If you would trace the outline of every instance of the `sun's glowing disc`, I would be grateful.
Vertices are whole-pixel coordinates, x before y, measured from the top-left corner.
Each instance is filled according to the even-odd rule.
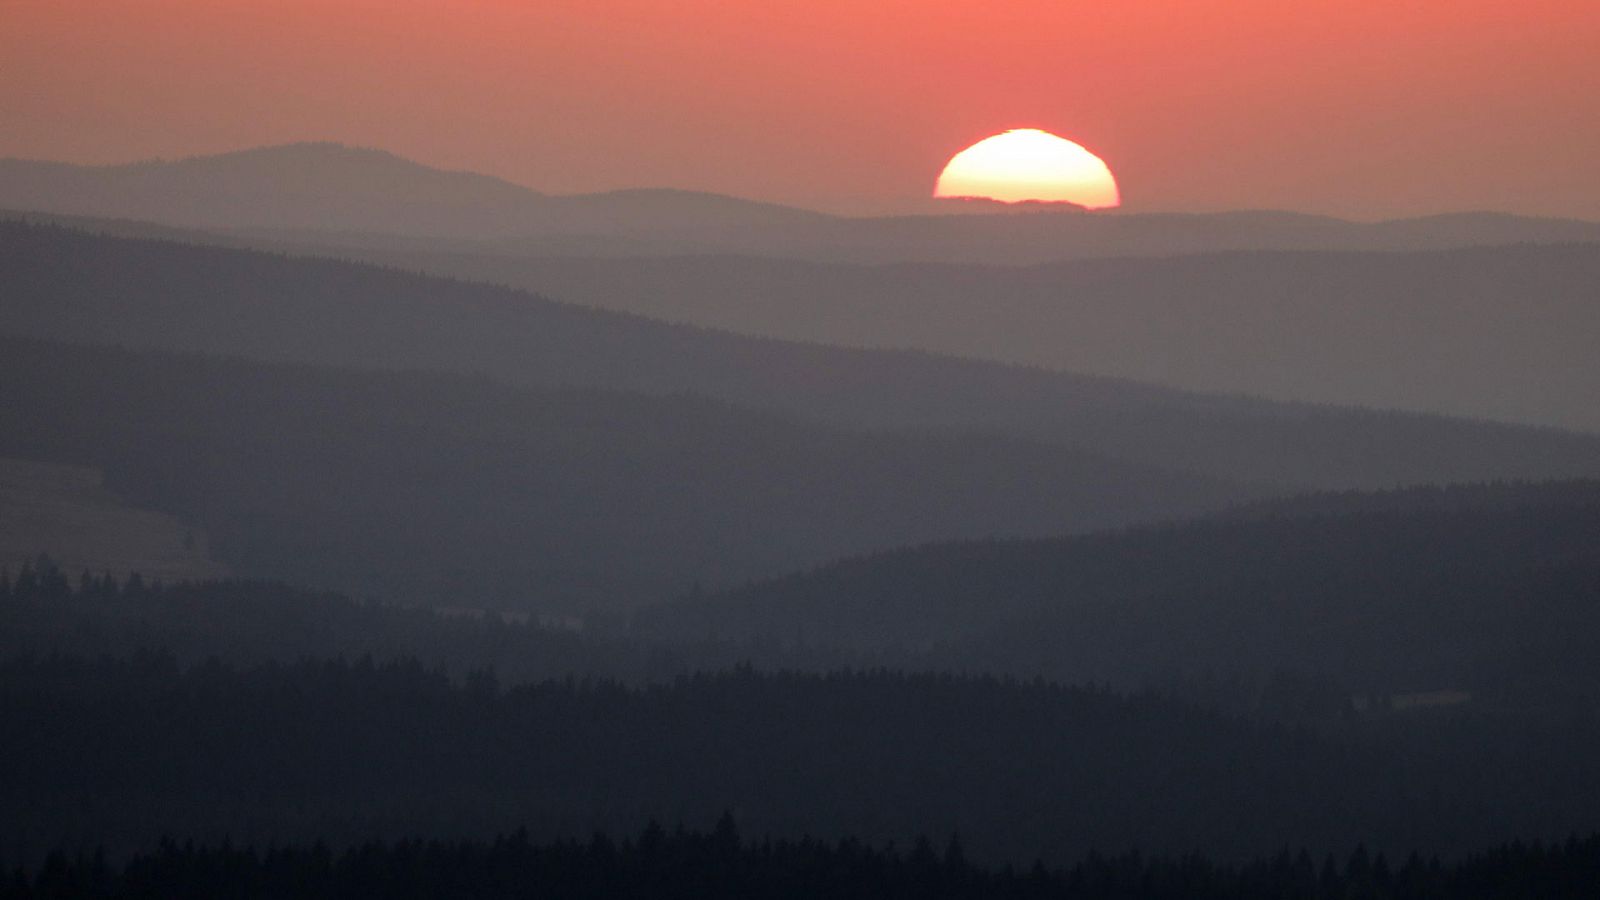
[[[1116,180],[1106,163],[1079,144],[1038,129],[1015,129],[989,137],[954,155],[938,178],[933,196],[941,198],[981,198],[1007,202],[1040,201],[1072,203],[1092,210],[1120,206],[1120,196]]]

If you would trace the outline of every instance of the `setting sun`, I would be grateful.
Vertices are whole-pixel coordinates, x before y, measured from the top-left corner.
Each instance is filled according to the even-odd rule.
[[[1016,129],[989,137],[956,154],[947,164],[937,182],[933,196],[941,198],[982,198],[1005,202],[1041,201],[1072,203],[1092,210],[1120,206],[1120,197],[1117,182],[1105,162],[1079,144],[1038,129]]]

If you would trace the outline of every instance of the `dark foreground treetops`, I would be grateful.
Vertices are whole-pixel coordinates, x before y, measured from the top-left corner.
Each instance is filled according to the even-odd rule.
[[[336,845],[409,836],[480,840],[524,826],[540,839],[593,833],[627,834],[648,818],[702,825],[731,809],[751,833],[907,842],[919,834],[962,834],[971,858],[992,862],[1066,864],[1093,848],[1248,859],[1287,844],[1321,854],[1363,844],[1392,853],[1463,853],[1514,837],[1548,840],[1600,830],[1600,721],[1588,713],[1547,716],[1453,712],[1330,723],[1321,731],[1221,715],[1161,697],[993,678],[858,671],[804,676],[739,669],[635,687],[608,680],[564,680],[505,687],[486,671],[457,682],[420,664],[310,661],[239,668],[214,661],[185,669],[168,657],[145,655],[126,660],[20,659],[0,662],[0,849],[28,861],[53,849],[104,846],[118,855],[148,847],[166,833],[261,846],[325,840]]]
[[[535,845],[524,832],[492,842],[378,842],[334,852],[321,843],[260,850],[164,841],[157,850],[134,857],[118,869],[101,856],[53,856],[34,872],[16,870],[0,890],[0,900],[100,898],[363,898],[695,898],[699,900],[778,898],[852,898],[940,900],[1024,900],[1028,898],[1138,898],[1184,900],[1236,898],[1371,898],[1592,898],[1600,881],[1600,836],[1551,845],[1511,843],[1448,865],[1414,856],[1394,863],[1361,847],[1340,861],[1330,856],[1318,864],[1304,851],[1238,865],[1219,865],[1199,857],[1147,858],[1135,853],[1109,857],[1092,854],[1068,868],[992,869],[968,863],[956,838],[940,854],[924,839],[907,851],[855,841],[742,841],[732,817],[725,815],[713,832],[668,832],[653,823],[637,838],[617,843],[605,837]]]

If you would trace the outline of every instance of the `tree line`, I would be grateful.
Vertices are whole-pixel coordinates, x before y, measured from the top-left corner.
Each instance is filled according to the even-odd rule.
[[[141,651],[165,652],[187,666],[215,657],[232,665],[252,666],[276,660],[357,658],[422,660],[460,679],[470,671],[493,669],[508,685],[574,676],[616,679],[632,683],[665,680],[697,670],[726,669],[745,661],[767,668],[829,669],[855,665],[861,660],[819,648],[792,649],[713,640],[657,641],[629,636],[615,620],[590,615],[578,627],[476,608],[471,592],[441,596],[441,609],[354,600],[338,593],[301,588],[279,582],[245,579],[164,583],[135,573],[122,577],[88,571],[71,576],[46,553],[0,568],[0,658],[48,655],[125,658]]]
[[[732,816],[725,814],[711,831],[666,830],[653,821],[638,835],[617,841],[605,836],[537,843],[524,830],[489,841],[370,841],[336,852],[321,842],[260,848],[163,840],[156,848],[113,866],[103,854],[53,855],[37,869],[15,869],[0,889],[0,900],[186,900],[294,898],[298,900],[404,900],[445,897],[467,900],[522,900],[540,897],[586,900],[689,898],[697,900],[1280,900],[1486,900],[1590,898],[1600,880],[1600,835],[1551,843],[1508,843],[1448,864],[1414,854],[1394,862],[1361,846],[1340,858],[1287,851],[1241,864],[1220,863],[1200,856],[1089,855],[1065,867],[988,867],[968,861],[958,837],[939,850],[924,837],[903,848],[854,840],[743,839]]]
[[[650,818],[706,825],[727,809],[761,833],[905,841],[919,833],[962,833],[976,859],[1063,862],[1091,848],[1246,857],[1286,843],[1322,852],[1361,842],[1393,852],[1461,852],[1514,836],[1543,840],[1600,828],[1600,722],[1593,717],[1524,718],[1445,712],[1399,721],[1362,719],[1341,730],[1319,731],[1215,713],[1159,696],[985,676],[858,671],[806,674],[733,669],[635,686],[609,679],[566,678],[509,686],[487,669],[456,677],[417,661],[312,660],[241,667],[213,661],[186,666],[161,653],[120,658],[41,657],[0,663],[0,846],[35,855],[53,848],[104,845],[123,853],[169,833],[258,843],[428,836],[480,839],[524,825],[542,839],[602,830],[617,835]]]

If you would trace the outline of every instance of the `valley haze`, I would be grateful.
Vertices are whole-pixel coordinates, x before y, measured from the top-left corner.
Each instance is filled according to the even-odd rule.
[[[66,0],[0,12],[0,894],[0,900],[179,898],[931,898],[935,900],[1487,900],[1594,897],[1600,875],[1600,212],[1590,98],[1600,17],[1578,1],[1266,4],[856,4],[473,4],[91,4]],[[935,199],[940,171],[957,175],[966,200]]]

